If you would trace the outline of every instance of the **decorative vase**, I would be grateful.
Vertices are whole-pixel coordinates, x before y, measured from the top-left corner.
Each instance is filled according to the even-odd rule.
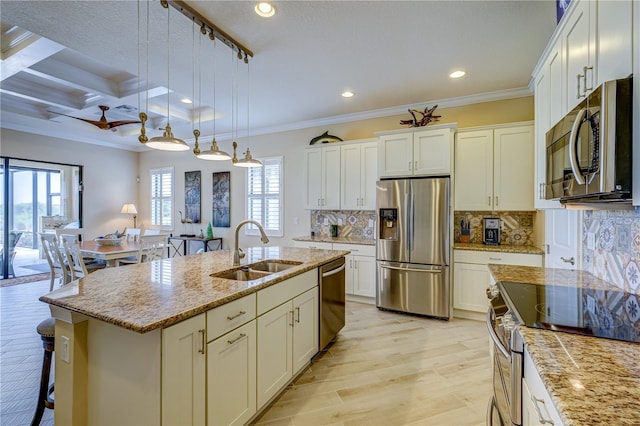
[[[208,239],[212,239],[213,237],[213,232],[212,227],[210,222],[209,222],[207,227],[206,236]]]

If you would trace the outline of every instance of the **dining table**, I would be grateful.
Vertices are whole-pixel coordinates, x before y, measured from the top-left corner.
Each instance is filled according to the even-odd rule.
[[[118,259],[130,257],[136,255],[140,249],[140,241],[124,241],[119,245],[99,245],[95,240],[79,241],[80,251],[84,257],[88,257],[107,261],[107,267],[115,266]]]

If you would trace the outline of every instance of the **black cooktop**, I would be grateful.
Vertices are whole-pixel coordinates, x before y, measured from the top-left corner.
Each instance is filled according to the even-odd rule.
[[[509,282],[500,282],[499,287],[501,293],[522,324],[531,327],[640,343],[640,297],[620,289],[597,289]]]

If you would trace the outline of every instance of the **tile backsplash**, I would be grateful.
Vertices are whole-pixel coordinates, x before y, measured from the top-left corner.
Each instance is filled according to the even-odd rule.
[[[483,218],[496,217],[500,219],[501,225],[501,231],[500,240],[502,245],[534,245],[533,235],[535,230],[533,228],[535,216],[535,212],[525,211],[499,212],[482,212],[454,211],[454,242],[461,242],[461,221],[468,222],[470,231],[470,243],[483,243]]]
[[[585,211],[582,232],[582,268],[598,277],[632,293],[640,294],[640,207],[634,210],[626,211]],[[590,237],[594,245],[589,244]]]
[[[353,211],[341,210],[337,211],[319,210],[313,210],[311,213],[311,231],[317,236],[330,237],[330,225],[338,225],[338,237],[349,237],[375,240],[376,211]]]

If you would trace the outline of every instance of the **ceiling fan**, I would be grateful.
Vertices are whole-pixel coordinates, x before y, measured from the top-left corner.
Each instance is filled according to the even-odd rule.
[[[51,111],[50,112],[79,120],[86,122],[95,126],[103,130],[112,129],[119,126],[130,124],[138,124],[142,121],[131,120],[107,121],[104,113],[110,108],[108,106],[100,105],[99,107],[102,112],[101,118],[97,121],[68,115]]]

